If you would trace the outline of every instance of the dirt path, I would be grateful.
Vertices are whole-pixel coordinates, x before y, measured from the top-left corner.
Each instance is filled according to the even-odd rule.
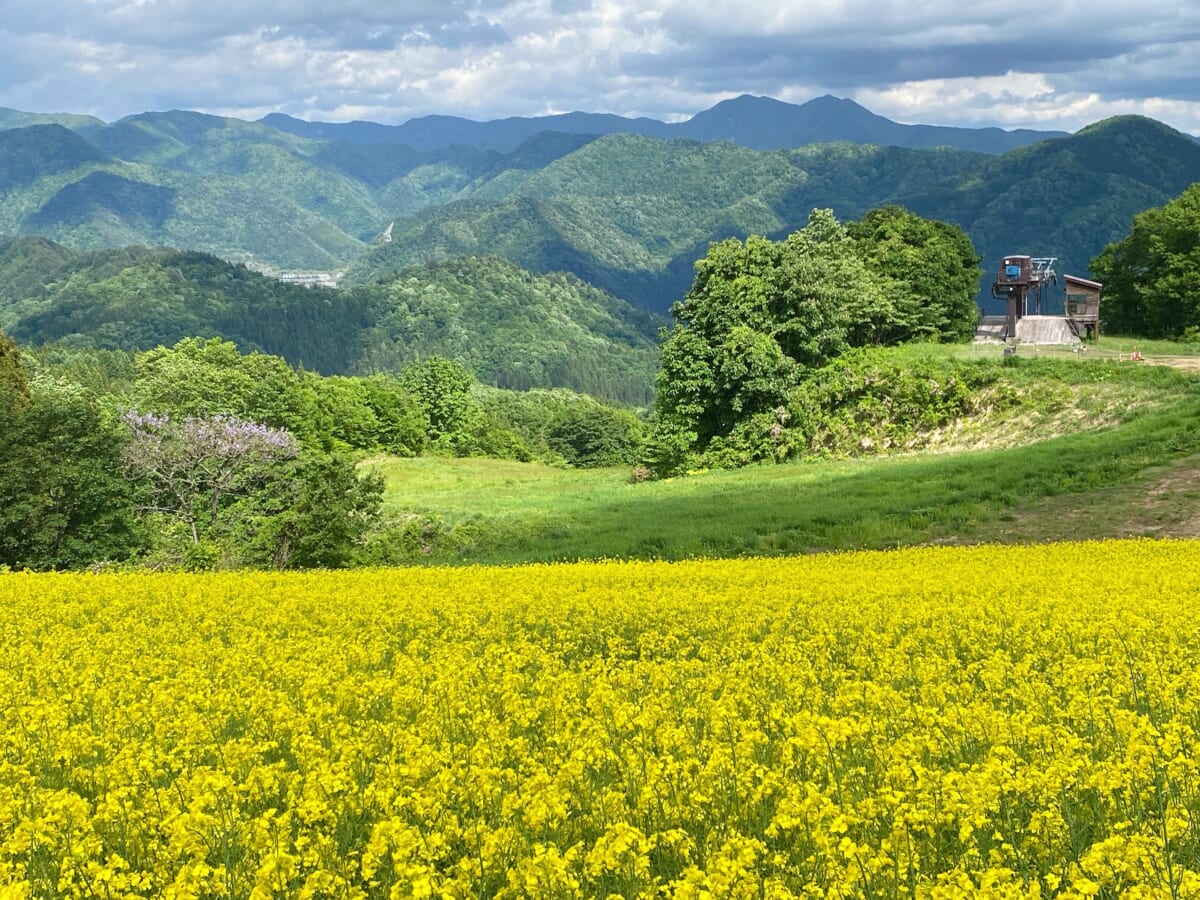
[[[1075,494],[1044,498],[1014,509],[1000,521],[983,524],[948,541],[952,543],[998,542],[1003,543],[1033,543],[1127,537],[1182,538],[1200,538],[1200,456],[1192,456],[1145,472],[1137,478],[1117,486]]]
[[[1156,365],[1164,365],[1187,371],[1200,371],[1200,357],[1190,356],[1157,356],[1144,358],[1145,363]]]

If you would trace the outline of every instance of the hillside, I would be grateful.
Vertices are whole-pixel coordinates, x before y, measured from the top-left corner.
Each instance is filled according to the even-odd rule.
[[[638,403],[648,402],[657,364],[656,333],[663,322],[570,275],[554,274],[536,276],[500,258],[472,257],[414,266],[379,284],[356,288],[348,292],[352,297],[369,297],[376,323],[363,336],[359,370],[396,369],[408,362],[435,354],[459,360],[486,382],[517,390],[557,386]]]
[[[695,473],[686,477],[633,484],[626,469],[570,471],[508,461],[375,458],[363,466],[386,476],[385,509],[398,518],[424,523],[422,542],[395,549],[394,563],[518,563],[597,558],[670,559],[761,556],[925,544],[997,542],[1018,543],[1131,536],[1194,536],[1200,528],[1200,500],[1190,481],[1200,466],[1200,413],[1195,372],[1103,359],[1056,360],[1033,352],[1005,362],[998,347],[983,355],[944,347],[937,352],[999,375],[997,402],[985,404],[973,415],[929,434],[923,450],[864,451],[854,455]],[[896,348],[883,352],[909,362],[921,348]]]
[[[39,234],[84,250],[138,243],[204,250],[237,260],[256,260],[284,267],[329,268],[354,255],[363,245],[337,223],[346,222],[350,214],[338,211],[336,178],[324,175],[290,180],[290,172],[275,159],[241,173],[222,171],[220,165],[208,164],[203,171],[155,166],[116,157],[78,132],[54,124],[0,131],[0,233]],[[357,211],[359,225],[377,213]]]
[[[803,226],[813,206],[834,206],[844,217],[854,217],[888,200],[897,189],[945,181],[973,171],[985,157],[960,151],[921,151],[843,144],[764,154],[729,144],[612,135],[594,140],[538,169],[505,172],[472,190],[470,199],[431,208],[395,222],[391,242],[374,245],[345,271],[349,282],[364,282],[411,263],[463,254],[497,254],[535,271],[567,270],[642,308],[662,314],[685,293],[693,278],[693,265],[711,241],[754,234],[781,236]]]
[[[535,276],[504,260],[476,258],[413,267],[381,283],[346,290],[314,289],[284,284],[208,254],[136,247],[105,251],[77,252],[38,237],[0,238],[0,329],[27,344],[63,341],[101,348],[134,350],[172,344],[187,336],[215,336],[234,341],[243,351],[261,350],[317,372],[362,374],[398,369],[408,362],[439,354],[459,360],[483,382],[511,388],[564,387],[634,403],[648,402],[657,361],[655,335],[662,322],[569,275]]]
[[[1124,116],[1098,122],[1067,138],[1036,144],[986,161],[978,173],[938,189],[901,192],[897,200],[919,214],[936,216],[963,226],[986,261],[985,288],[1000,257],[1012,253],[1059,257],[1058,271],[1086,274],[1091,260],[1109,243],[1127,235],[1134,214],[1166,202],[1200,179],[1200,143],[1154,120],[1135,116]]]
[[[41,179],[59,176],[93,165],[110,162],[111,158],[101,150],[68,129],[56,124],[43,124],[0,132],[0,192],[7,196],[33,185]]]
[[[345,294],[280,284],[248,269],[199,252],[132,247],[115,250],[76,252],[38,237],[0,239],[0,328],[26,344],[66,341],[100,348],[134,350],[170,345],[187,336],[224,336],[246,350],[255,349],[286,357],[290,362],[324,372],[346,371],[352,364],[355,337],[368,321],[361,299]]]
[[[811,208],[830,206],[841,219],[855,218],[874,206],[897,202],[924,216],[961,225],[971,237],[988,273],[1003,254],[1022,253],[1060,257],[1059,271],[1086,274],[1089,262],[1106,244],[1124,235],[1134,214],[1169,199],[1200,178],[1200,144],[1152,119],[1124,117],[1096,124],[1078,134],[1025,147],[997,157],[952,150],[909,150],[871,145],[833,144],[763,154],[733,146],[616,135],[599,138],[539,169],[496,176],[470,192],[471,200],[434,207],[396,222],[391,243],[373,246],[349,267],[346,277],[362,282],[412,262],[464,253],[495,253],[536,271],[568,270],[642,307],[663,313],[691,284],[692,264],[713,240],[756,233],[779,237],[802,226]]]

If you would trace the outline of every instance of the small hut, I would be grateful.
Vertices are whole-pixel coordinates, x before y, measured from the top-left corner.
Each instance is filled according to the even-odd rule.
[[[1065,314],[1074,332],[1082,338],[1087,336],[1099,338],[1099,314],[1102,283],[1071,275],[1065,275]]]

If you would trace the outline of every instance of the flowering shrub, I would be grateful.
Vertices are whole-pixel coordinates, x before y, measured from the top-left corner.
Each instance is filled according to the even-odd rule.
[[[1139,541],[1018,548],[926,549],[773,560],[252,574],[0,575],[0,897],[673,897],[1200,897],[1200,638],[1193,607],[1200,590],[1200,543]]]
[[[121,417],[132,431],[132,439],[125,449],[125,461],[137,473],[149,480],[153,502],[151,509],[177,517],[187,524],[193,543],[199,542],[199,519],[205,517],[209,528],[216,527],[223,502],[250,490],[264,479],[266,464],[296,457],[299,452],[298,444],[288,432],[228,415],[172,417],[129,410]]]

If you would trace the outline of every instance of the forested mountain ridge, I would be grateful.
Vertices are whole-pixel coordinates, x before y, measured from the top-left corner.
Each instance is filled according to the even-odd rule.
[[[83,127],[89,125],[104,125],[102,120],[92,116],[67,113],[30,113],[6,107],[0,107],[0,130],[24,127],[41,124],[56,124],[71,128]]]
[[[0,129],[0,234],[39,234],[81,250],[141,244],[199,250],[263,269],[347,270],[346,283],[366,283],[410,265],[465,255],[499,255],[535,272],[568,271],[642,308],[662,314],[689,288],[695,262],[713,241],[756,234],[779,238],[802,226],[812,208],[830,207],[844,220],[891,202],[966,228],[989,269],[1001,254],[1057,255],[1071,272],[1085,273],[1091,257],[1125,232],[1134,214],[1171,198],[1200,176],[1200,143],[1153,120],[1128,116],[997,155],[946,148],[918,149],[855,143],[816,144],[766,152],[731,143],[623,134],[536,133],[508,152],[461,145],[436,151],[398,144],[315,140],[256,123],[180,111],[136,115],[109,126],[85,119],[72,130],[55,123]],[[774,101],[744,97],[697,117],[713,135],[730,126],[724,112],[775,110]],[[859,135],[888,140],[871,114],[856,106]],[[824,98],[803,108],[833,114],[847,102]],[[804,140],[781,119],[777,133]]]
[[[373,245],[346,270],[347,281],[367,282],[390,270],[424,260],[467,254],[497,254],[534,271],[567,270],[642,308],[663,314],[690,286],[694,264],[712,241],[755,234],[781,236],[802,226],[813,207],[833,207],[841,217],[854,217],[888,201],[895,191],[933,180],[939,183],[974,171],[987,156],[951,150],[919,151],[900,148],[838,144],[764,153],[729,144],[647,138],[634,135],[611,135],[599,138],[537,170],[506,173],[479,186],[470,199],[430,208],[394,223],[391,242]]]
[[[1011,130],[900,124],[873,113],[853,101],[825,95],[799,105],[764,97],[744,95],[720,102],[682,122],[666,123],[650,118],[576,112],[535,117],[513,117],[481,122],[453,116],[423,116],[395,126],[366,122],[336,123],[308,122],[281,114],[270,114],[260,122],[301,137],[357,143],[401,143],[424,150],[437,150],[458,144],[508,152],[536,133],[548,131],[598,135],[625,133],[658,138],[682,138],[704,142],[727,141],[756,150],[775,150],[817,143],[848,141],[914,148],[950,147],[998,154],[1025,144],[1065,134],[1057,131]]]
[[[363,245],[320,212],[303,205],[305,190],[281,191],[254,171],[240,176],[217,171],[201,172],[152,166],[112,155],[78,132],[53,124],[0,131],[0,233],[42,235],[84,250],[137,243],[199,249],[240,261],[256,261],[295,266],[331,266],[352,256]]]
[[[800,227],[813,207],[830,207],[842,218],[853,218],[874,207],[897,202],[926,217],[960,225],[969,233],[989,272],[1001,255],[1016,253],[1060,257],[1060,270],[1085,274],[1090,260],[1108,243],[1123,236],[1134,214],[1170,199],[1200,177],[1200,144],[1156,121],[1139,117],[1120,117],[1095,124],[1075,135],[1031,145],[998,157],[952,150],[911,150],[873,145],[833,144],[763,154],[733,146],[615,135],[600,138],[536,171],[494,179],[473,191],[474,200],[427,209],[395,223],[392,242],[373,246],[348,269],[347,278],[363,281],[412,262],[464,253],[496,253],[536,271],[566,269],[642,307],[664,313],[691,285],[692,265],[711,241],[754,233],[779,238]]]
[[[396,369],[436,354],[457,359],[484,383],[513,388],[566,387],[626,402],[644,403],[650,398],[657,360],[656,335],[663,322],[569,275],[535,275],[499,258],[472,258],[412,267],[377,284],[341,290],[288,285],[205,253],[136,247],[80,253],[36,236],[0,239],[0,329],[26,344],[64,342],[105,349],[140,350],[172,345],[185,337],[220,337],[234,342],[245,352],[260,351],[286,358],[292,365],[327,374],[365,374]]]

